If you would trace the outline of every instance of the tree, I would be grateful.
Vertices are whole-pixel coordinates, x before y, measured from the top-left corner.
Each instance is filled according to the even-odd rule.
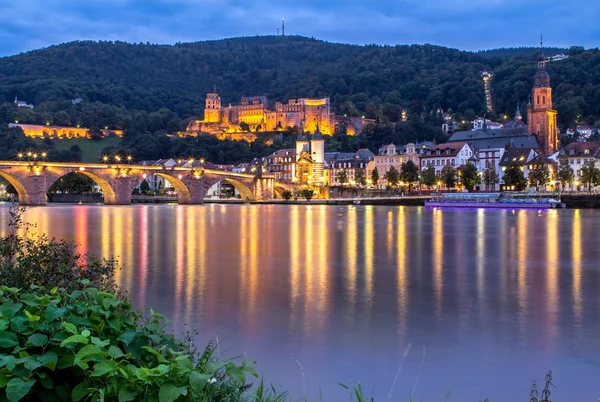
[[[557,178],[560,182],[562,190],[570,183],[572,183],[575,177],[574,172],[567,159],[560,159],[559,164],[557,175]]]
[[[427,163],[427,164],[426,168],[422,170],[420,177],[421,181],[421,183],[429,187],[430,187],[434,186],[437,180],[434,166],[430,163]]]
[[[293,193],[289,190],[284,190],[282,193],[282,195],[283,199],[287,201],[291,199],[293,195]]]
[[[303,189],[302,191],[301,189],[300,195],[305,198],[306,198],[307,201],[309,201],[313,198],[314,194],[314,191],[311,189]]]
[[[467,188],[471,192],[474,186],[481,183],[481,178],[479,174],[476,166],[472,163],[467,163],[462,170],[461,181],[463,185]]]
[[[581,182],[588,186],[590,192],[592,185],[596,185],[600,184],[600,170],[595,165],[595,159],[591,159],[584,163],[581,169]]]
[[[377,167],[375,167],[372,172],[371,175],[371,182],[373,186],[377,186],[377,185],[379,181],[379,175]]]
[[[409,161],[403,163],[401,167],[401,171],[400,176],[401,181],[406,182],[408,185],[409,191],[413,184],[419,180],[419,171],[418,166],[411,160],[407,160]]]
[[[144,194],[145,194],[150,190],[150,186],[147,180],[143,180],[140,185],[140,191]]]
[[[386,181],[387,181],[389,186],[394,187],[396,187],[398,183],[400,180],[400,175],[396,168],[392,165],[389,170],[385,173],[384,177]]]
[[[92,179],[88,177],[83,174],[77,172],[73,172],[67,174],[59,179],[49,188],[48,193],[54,194],[58,193],[79,194],[91,192],[93,191],[94,183]]]
[[[248,123],[242,121],[239,125],[240,125],[240,129],[245,132],[251,131]]]
[[[495,188],[495,185],[498,184],[499,180],[499,176],[496,172],[494,168],[492,168],[488,167],[484,172],[483,179],[484,184],[486,185],[486,189],[489,190],[490,187]]]
[[[523,170],[517,163],[513,161],[506,168],[504,172],[503,180],[505,185],[512,188],[513,187],[518,191],[522,191],[526,188],[527,184],[527,180],[525,179]]]
[[[445,165],[441,172],[441,178],[447,189],[450,189],[454,187],[456,183],[456,173],[455,169],[451,166],[449,165]]]
[[[338,171],[336,175],[336,178],[340,185],[344,186],[343,185],[348,182],[348,178],[347,173],[345,169],[342,169]]]
[[[358,185],[361,186],[361,187],[366,185],[366,179],[365,170],[361,168],[360,168],[356,170],[355,175],[355,180]]]
[[[540,186],[544,186],[551,180],[550,174],[550,170],[547,164],[536,164],[529,172],[529,182],[530,186],[535,186],[537,192]]]

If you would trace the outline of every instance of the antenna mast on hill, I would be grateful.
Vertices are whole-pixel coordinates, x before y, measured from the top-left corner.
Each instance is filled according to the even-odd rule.
[[[279,26],[277,26],[277,36],[279,36]]]
[[[282,19],[282,36],[285,36],[285,30],[284,23],[284,19]]]

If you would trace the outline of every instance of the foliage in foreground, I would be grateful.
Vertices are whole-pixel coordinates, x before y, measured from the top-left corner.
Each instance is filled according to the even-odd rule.
[[[82,289],[65,293],[63,289],[32,286],[28,291],[0,286],[0,400],[17,401],[21,400],[68,401],[92,400],[147,401],[237,401],[246,399],[249,386],[246,382],[246,375],[257,376],[250,361],[242,361],[240,365],[230,361],[220,361],[214,356],[215,348],[210,345],[202,354],[195,353],[190,343],[178,340],[165,330],[166,318],[153,312],[147,319],[133,311],[129,302],[111,293],[88,287],[90,281],[84,280],[80,282]]]
[[[25,212],[26,208],[17,206],[9,211],[11,219],[9,225],[13,230],[7,236],[0,239],[0,279],[2,284],[10,287],[27,288],[31,285],[71,289],[80,287],[80,280],[87,279],[91,285],[101,290],[112,291],[116,290],[114,275],[118,267],[116,260],[112,259],[99,260],[86,255],[79,255],[76,251],[76,244],[72,242],[51,238],[44,234],[39,236],[30,236],[29,231],[31,227],[23,222],[22,217]]]

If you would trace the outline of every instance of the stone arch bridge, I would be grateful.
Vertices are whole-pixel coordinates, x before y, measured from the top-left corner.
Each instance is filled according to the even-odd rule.
[[[19,205],[45,205],[47,192],[53,183],[68,173],[77,172],[93,179],[100,187],[104,195],[104,204],[109,205],[131,205],[131,194],[141,181],[151,174],[156,174],[168,180],[176,190],[179,204],[202,204],[207,191],[215,184],[221,181],[229,182],[236,188],[244,200],[268,200],[273,198],[275,184],[273,176],[265,174],[255,175],[200,168],[150,166],[130,164],[104,164],[14,161],[0,161],[0,176],[7,180],[18,191]]]

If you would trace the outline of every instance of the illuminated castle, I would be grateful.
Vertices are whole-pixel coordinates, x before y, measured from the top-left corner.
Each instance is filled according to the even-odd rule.
[[[287,104],[280,102],[275,103],[275,110],[269,109],[266,96],[242,97],[240,105],[222,107],[220,96],[216,93],[208,93],[207,97],[203,120],[195,120],[190,122],[187,128],[186,133],[195,133],[204,132],[219,136],[227,136],[227,134],[283,131],[287,128],[299,128],[303,123],[305,132],[310,133],[317,132],[317,126],[322,134],[332,135],[335,127],[335,119],[330,110],[330,102],[329,98],[314,99],[304,98],[290,100]]]

